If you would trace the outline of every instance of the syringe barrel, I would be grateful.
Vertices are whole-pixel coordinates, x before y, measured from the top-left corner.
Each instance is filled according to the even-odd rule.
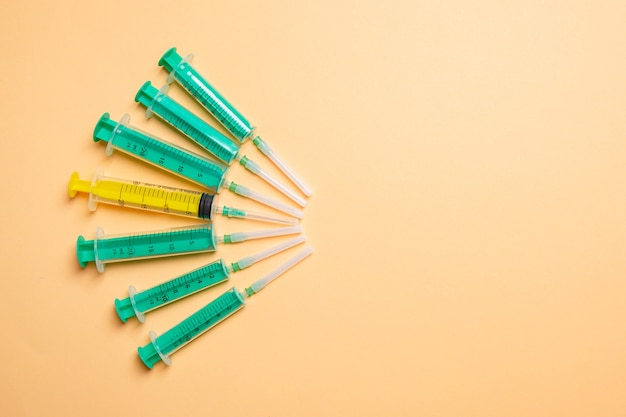
[[[176,351],[237,311],[245,306],[245,301],[241,294],[234,288],[232,288],[169,330],[157,337],[151,337],[151,343],[138,348],[138,354],[143,362],[148,368],[152,368],[159,360],[163,360],[168,366],[171,362],[169,356]]]
[[[143,85],[135,96],[135,100],[143,105],[147,108],[146,116],[150,118],[153,113],[188,137],[201,147],[212,154],[226,164],[230,165],[237,156],[238,152],[239,146],[203,120],[168,96],[163,90],[158,90],[148,81]]]
[[[214,88],[193,68],[188,59],[183,59],[177,52],[176,48],[171,48],[162,57],[159,62],[159,65],[164,67],[170,74],[169,81],[173,78],[185,89],[204,107],[238,140],[242,142],[251,137],[254,128],[248,120],[237,110]]]
[[[105,176],[100,172],[96,172],[89,188],[89,199],[88,206],[91,211],[95,211],[97,204],[102,203],[188,217],[212,220],[217,206],[218,195],[148,183],[114,178]],[[72,181],[80,181],[74,174],[70,180],[70,191],[72,188]]]
[[[228,280],[230,271],[222,259],[214,262],[184,274],[146,290],[133,294],[129,293],[129,297],[121,300],[115,299],[115,307],[119,317],[124,323],[128,319],[135,316],[141,319],[143,314],[190,295]]]
[[[94,240],[85,240],[83,236],[79,236],[77,242],[77,256],[80,264],[83,268],[91,261],[95,262],[99,272],[103,272],[105,263],[119,262],[204,252],[211,252],[216,250],[216,238],[212,224],[205,224],[147,232],[143,233],[120,235],[105,235],[102,229],[98,227]]]
[[[94,130],[94,141],[107,141],[107,154],[111,154],[115,148],[138,159],[148,163],[200,185],[213,192],[218,192],[222,187],[228,167],[151,135],[138,129],[127,126],[128,116],[123,117],[119,123],[112,120],[107,112],[98,121]]]

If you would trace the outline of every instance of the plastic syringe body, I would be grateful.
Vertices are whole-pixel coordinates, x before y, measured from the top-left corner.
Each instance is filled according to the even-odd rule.
[[[166,94],[167,85],[159,91],[148,81],[142,85],[134,99],[147,108],[146,115],[149,119],[154,114],[178,130],[204,149],[212,154],[226,164],[230,165],[237,156],[239,150],[239,146],[217,130],[173,99]]]
[[[244,297],[251,297],[272,281],[312,253],[312,248],[307,247],[278,268],[254,283],[243,292],[239,292],[236,288],[232,288],[160,336],[150,330],[149,335],[151,342],[144,346],[138,348],[138,354],[145,365],[151,369],[160,359],[167,365],[172,364],[170,355],[214,326],[245,306]]]
[[[190,63],[191,56],[184,59],[177,53],[176,48],[171,48],[162,57],[159,62],[159,65],[164,67],[170,74],[168,78],[168,82],[175,80],[185,89],[204,107],[239,141],[243,142],[252,136],[254,128],[251,123],[196,71]]]
[[[129,297],[122,299],[115,299],[115,308],[120,319],[124,322],[135,315],[142,323],[145,319],[145,313],[156,309],[172,302],[228,280],[229,276],[229,271],[227,266],[222,259],[214,262],[177,277],[171,280],[144,291],[138,293],[133,286],[129,287]]]
[[[214,194],[128,180],[118,179],[104,176],[100,168],[95,174],[91,182],[81,179],[76,172],[71,175],[68,185],[68,194],[72,198],[79,192],[89,193],[88,207],[90,211],[95,211],[98,204],[102,203],[194,218],[209,220],[214,220],[217,213],[227,217],[241,218],[283,224],[294,224],[298,221],[293,218],[257,212],[219,205],[219,195]]]
[[[109,118],[109,114],[105,113],[99,120],[94,130],[94,141],[107,141],[106,155],[110,155],[115,148],[138,159],[148,163],[200,185],[215,193],[219,192],[224,182],[228,167],[160,139],[127,125],[129,118],[126,114],[118,123]]]
[[[77,256],[80,266],[84,268],[90,262],[95,262],[98,272],[103,272],[105,263],[118,262],[194,253],[215,251],[217,242],[212,224],[204,224],[200,225],[184,227],[127,235],[105,235],[102,228],[97,228],[94,240],[86,240],[82,235],[78,237],[76,246]]]
[[[89,262],[95,262],[98,272],[103,272],[106,263],[127,261],[214,251],[218,243],[235,243],[253,239],[301,233],[303,229],[299,226],[286,227],[249,232],[239,232],[216,237],[212,224],[196,225],[134,234],[106,236],[100,226],[96,231],[95,240],[86,240],[82,235],[77,238],[76,251],[79,264],[84,269]]]
[[[138,292],[134,286],[129,287],[129,296],[123,299],[115,299],[115,308],[120,319],[125,322],[130,318],[136,316],[139,321],[143,322],[147,313],[170,303],[228,280],[231,272],[237,272],[278,253],[304,242],[306,239],[302,234],[256,254],[243,258],[236,262],[232,263],[230,267],[221,259],[145,290]]]
[[[161,360],[169,366],[171,363],[170,355],[214,326],[239,310],[245,306],[244,297],[234,288],[232,288],[172,328],[159,336],[151,330],[149,334],[151,342],[144,346],[138,348],[138,353],[142,361],[148,368],[152,368],[154,364]]]

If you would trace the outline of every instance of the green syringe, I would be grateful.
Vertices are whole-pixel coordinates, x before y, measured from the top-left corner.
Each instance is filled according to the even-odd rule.
[[[158,139],[145,132],[127,126],[130,116],[125,114],[119,123],[112,120],[107,112],[98,121],[94,130],[94,141],[107,141],[106,154],[111,155],[114,150],[118,150],[198,184],[214,192],[218,192],[224,184],[227,167],[222,164],[215,162],[170,143]]]
[[[226,180],[227,167],[220,163],[215,162],[137,129],[128,126],[129,115],[123,116],[119,123],[111,119],[108,113],[104,113],[98,121],[94,130],[94,141],[107,141],[106,152],[110,156],[115,149],[204,187],[213,193],[217,193],[224,187],[236,194],[249,198],[298,218],[304,217],[302,211],[294,208],[253,191],[244,186]]]
[[[255,162],[251,160],[246,156],[238,157],[238,147],[227,138],[201,119],[171,98],[166,94],[168,85],[158,90],[148,81],[142,85],[135,98],[139,102],[147,108],[146,114],[148,118],[155,114],[203,148],[216,156],[229,165],[235,158],[250,172],[257,175],[293,201],[303,207],[306,205],[306,201],[264,170]],[[232,146],[226,150],[225,145],[227,141]]]
[[[228,266],[222,259],[216,261],[146,290],[139,292],[131,285],[128,290],[129,297],[122,299],[115,299],[115,309],[120,319],[125,322],[132,317],[136,317],[141,322],[145,322],[145,314],[170,303],[228,280],[230,273],[242,270],[260,261],[306,241],[305,236],[301,235],[256,254],[244,258]]]
[[[250,297],[258,292],[276,278],[311,254],[312,248],[308,247],[285,263],[241,292],[234,287],[223,294],[169,330],[159,336],[153,331],[149,332],[150,343],[138,349],[138,354],[142,361],[148,368],[152,368],[155,364],[161,360],[167,365],[171,365],[171,355],[178,350],[214,326],[245,306],[245,298]]]
[[[98,204],[102,202],[107,204],[141,209],[156,212],[209,220],[214,220],[218,213],[227,217],[248,219],[266,222],[285,224],[297,224],[297,219],[289,217],[251,211],[232,207],[218,205],[219,195],[214,194],[147,183],[113,178],[105,176],[102,169],[97,169],[91,181],[81,179],[76,172],[71,175],[68,186],[68,193],[71,199],[79,192],[89,193],[88,205],[89,211],[95,211]]]
[[[95,262],[98,271],[103,272],[106,263],[127,261],[214,251],[218,243],[237,243],[247,240],[302,233],[301,226],[267,229],[259,231],[233,233],[216,237],[212,223],[133,234],[106,236],[102,228],[97,228],[94,240],[86,240],[82,235],[77,238],[76,251],[79,264],[84,269],[89,262]]]
[[[258,136],[254,135],[254,126],[196,71],[190,63],[193,58],[191,54],[183,59],[177,52],[176,48],[171,48],[161,57],[159,64],[169,72],[168,83],[176,81],[186,90],[208,111],[237,139],[242,142],[254,136],[253,143],[266,156],[308,197],[312,192],[311,188],[305,184],[285,162]]]
[[[166,94],[167,89],[167,85],[158,91],[148,80],[140,88],[135,97],[135,101],[146,107],[146,117],[149,118],[155,114],[195,142],[198,145],[212,154],[226,164],[230,165],[237,157],[240,147],[217,130],[173,99]]]

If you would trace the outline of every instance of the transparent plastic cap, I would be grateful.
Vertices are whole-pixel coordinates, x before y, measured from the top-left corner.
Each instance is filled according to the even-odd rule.
[[[241,165],[251,172],[257,175],[269,184],[296,203],[302,207],[306,206],[306,201],[301,197],[264,170],[255,162],[251,160],[245,156],[243,156],[240,161]]]
[[[261,152],[265,155],[288,177],[298,188],[305,196],[310,197],[312,194],[312,189],[297,176],[295,172],[274,152],[270,146],[259,137],[257,136],[253,141],[253,142]]]
[[[243,197],[249,198],[267,206],[271,207],[277,210],[288,214],[299,219],[301,219],[304,215],[302,211],[289,206],[269,197],[265,196],[242,185],[229,181],[225,181],[224,186],[228,188],[228,190]]]

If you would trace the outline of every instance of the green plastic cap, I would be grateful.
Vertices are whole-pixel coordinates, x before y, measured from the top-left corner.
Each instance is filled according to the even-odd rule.
[[[174,47],[163,54],[161,58],[158,63],[158,65],[164,67],[169,73],[181,62],[182,58],[177,52],[176,48]]]
[[[237,217],[241,218],[241,217],[245,218],[246,216],[246,212],[240,209],[236,208],[230,208],[226,206],[225,205],[222,209],[222,213],[224,216],[231,217]]]
[[[246,167],[248,165],[249,161],[249,159],[244,155],[239,161],[242,166]]]
[[[138,354],[145,366],[152,369],[154,365],[161,360],[160,356],[157,352],[152,342],[143,347],[138,347]]]
[[[135,101],[140,103],[146,107],[150,107],[158,92],[158,90],[152,85],[150,81],[146,81],[141,87],[137,93],[135,97]]]
[[[111,119],[109,113],[104,113],[100,118],[97,123],[94,130],[93,137],[94,142],[97,142],[101,140],[108,142],[113,137],[115,128],[119,124]]]
[[[118,315],[122,322],[126,322],[130,318],[136,316],[135,311],[132,305],[130,298],[126,298],[122,300],[115,299],[114,304],[115,302],[115,308]]]
[[[81,267],[84,268],[87,266],[88,262],[92,262],[95,261],[94,240],[85,240],[81,234],[77,239],[76,248],[76,252],[78,261]]]

